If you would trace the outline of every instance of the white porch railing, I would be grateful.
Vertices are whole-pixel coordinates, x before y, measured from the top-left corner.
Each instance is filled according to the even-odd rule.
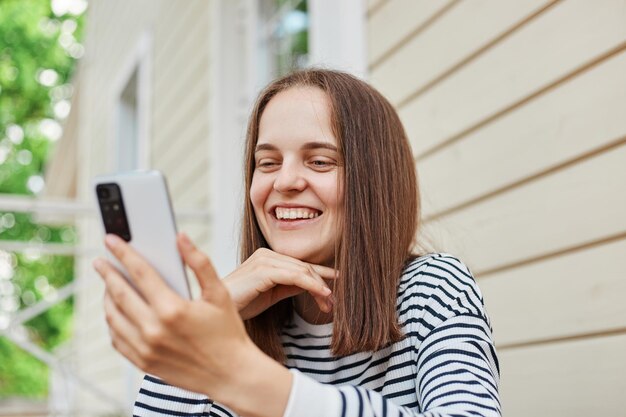
[[[52,307],[75,294],[83,281],[75,277],[73,281],[56,291],[53,297],[49,297],[11,315],[8,322],[0,322],[0,335],[7,338],[21,348],[46,364],[59,375],[63,377],[63,382],[66,387],[71,386],[88,391],[108,404],[121,415],[126,415],[128,406],[109,394],[92,381],[83,378],[63,363],[62,359],[41,348],[30,339],[24,327],[25,322],[43,313]],[[73,223],[78,217],[87,216],[96,216],[97,212],[94,205],[69,200],[43,200],[30,197],[0,194],[0,212],[15,212],[30,213],[45,218],[54,217],[55,223],[59,220],[65,220],[69,223]],[[78,258],[85,256],[93,256],[103,251],[102,247],[83,247],[73,244],[0,240],[0,250],[21,253],[35,252],[40,254],[61,255],[69,255]],[[178,222],[205,222],[209,220],[208,210],[194,209],[176,211],[176,217]],[[25,415],[29,415],[28,411],[24,410]],[[54,413],[58,410],[47,410]],[[33,410],[34,415],[40,415]]]

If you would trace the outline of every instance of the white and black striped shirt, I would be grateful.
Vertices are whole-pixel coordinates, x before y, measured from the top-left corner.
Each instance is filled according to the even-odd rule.
[[[287,358],[286,365],[295,376],[284,417],[413,416],[501,416],[501,408],[498,392],[499,370],[489,319],[486,314],[481,293],[468,268],[453,256],[439,252],[418,258],[405,269],[400,281],[397,303],[398,316],[406,338],[376,352],[364,352],[335,358],[329,349],[333,324],[311,325],[297,315],[283,330],[282,340]],[[201,395],[170,386],[154,377],[146,376],[135,404],[134,417],[158,416],[237,416],[232,410]]]

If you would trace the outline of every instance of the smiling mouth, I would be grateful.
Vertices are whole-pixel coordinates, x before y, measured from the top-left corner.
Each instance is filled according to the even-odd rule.
[[[289,208],[283,207],[276,207],[273,211],[274,217],[278,220],[284,221],[313,219],[319,217],[322,213],[321,211],[314,209],[306,207]]]

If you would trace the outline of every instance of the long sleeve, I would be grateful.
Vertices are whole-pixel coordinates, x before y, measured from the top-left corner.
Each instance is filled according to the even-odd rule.
[[[143,381],[134,405],[133,412],[133,417],[161,417],[165,416],[200,417],[234,417],[237,415],[225,407],[210,400],[204,395],[188,391],[177,387],[171,386],[159,379],[150,375],[146,375]]]
[[[470,315],[460,315],[447,320],[430,333],[426,340],[422,343],[418,358],[416,381],[415,385],[419,401],[420,407],[411,409],[398,405],[375,390],[352,385],[334,386],[320,383],[293,369],[294,381],[287,409],[283,417],[305,417],[322,416],[335,417],[440,416],[501,416],[501,412],[497,389],[498,379],[497,361],[493,345],[489,339],[489,327],[484,318]]]

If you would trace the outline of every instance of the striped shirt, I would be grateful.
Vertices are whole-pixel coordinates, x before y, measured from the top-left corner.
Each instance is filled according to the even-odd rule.
[[[375,352],[361,352],[337,358],[330,351],[332,324],[315,325],[308,323],[296,314],[290,323],[283,328],[282,341],[287,358],[286,365],[295,376],[284,417],[322,416],[326,417],[439,416],[501,416],[501,407],[498,394],[499,368],[489,319],[485,311],[482,295],[469,269],[458,259],[448,254],[440,253],[423,256],[413,261],[404,271],[399,284],[397,306],[399,320],[406,338]],[[134,416],[237,416],[232,410],[201,395],[170,386],[156,378],[146,375],[134,406]]]

